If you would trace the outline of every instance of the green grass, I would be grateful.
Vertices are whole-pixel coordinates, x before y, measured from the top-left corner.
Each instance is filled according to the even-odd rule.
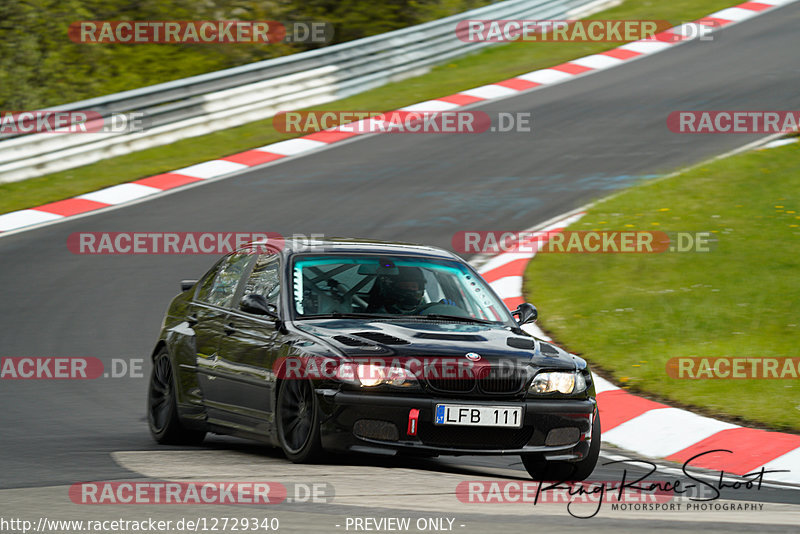
[[[89,165],[19,182],[0,185],[0,214],[74,196],[102,188],[236,153],[291,137],[275,131],[269,119],[143,151],[109,159]],[[447,95],[478,86],[503,80],[521,74],[615,47],[621,43],[519,43],[492,47],[481,52],[435,68],[427,74],[385,86],[313,109],[384,111],[394,109],[417,102]],[[692,20],[732,4],[732,0],[628,0],[619,6],[592,16],[597,19],[649,19],[668,20],[675,23]]]
[[[525,276],[525,297],[540,308],[542,325],[554,338],[585,358],[621,386],[732,419],[783,430],[800,431],[800,383],[799,379],[690,380],[669,378],[664,371],[667,360],[674,357],[797,357],[800,341],[800,144],[742,154],[697,167],[677,176],[638,186],[593,206],[572,230],[619,230],[710,231],[717,240],[711,252],[644,254],[541,254],[530,263]]]

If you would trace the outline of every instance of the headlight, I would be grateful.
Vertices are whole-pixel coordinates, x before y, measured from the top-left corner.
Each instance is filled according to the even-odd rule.
[[[372,387],[385,384],[397,387],[413,387],[418,385],[416,377],[408,370],[398,367],[389,367],[371,364],[359,364],[356,368],[356,376],[361,385],[367,387]]]
[[[528,392],[539,394],[558,392],[564,394],[577,393],[586,389],[586,382],[582,373],[578,372],[540,372],[534,378]]]

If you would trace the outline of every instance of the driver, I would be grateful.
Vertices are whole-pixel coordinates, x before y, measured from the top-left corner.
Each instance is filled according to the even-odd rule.
[[[399,266],[397,274],[382,274],[377,277],[376,282],[379,307],[388,313],[397,314],[414,314],[423,303],[426,281],[422,271],[419,267]]]

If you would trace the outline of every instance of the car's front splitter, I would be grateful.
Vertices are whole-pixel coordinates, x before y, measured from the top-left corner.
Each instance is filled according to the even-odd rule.
[[[323,445],[327,450],[369,452],[391,454],[398,452],[437,455],[504,455],[539,454],[549,460],[578,461],[588,454],[596,402],[592,399],[531,399],[515,401],[487,399],[462,399],[399,395],[381,395],[325,389],[317,391],[321,412],[321,437]],[[520,406],[524,409],[521,428],[507,428],[433,424],[435,407],[439,403],[473,405]]]

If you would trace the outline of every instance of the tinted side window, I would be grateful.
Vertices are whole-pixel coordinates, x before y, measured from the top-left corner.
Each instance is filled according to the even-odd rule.
[[[239,282],[253,255],[244,251],[244,253],[235,253],[224,260],[214,276],[210,276],[204,283],[198,292],[197,299],[219,307],[229,307]]]
[[[262,254],[258,258],[253,270],[246,283],[243,295],[251,294],[255,293],[264,296],[269,303],[277,306],[280,291],[279,270],[280,263],[278,254]]]
[[[225,262],[228,258],[222,258],[216,262],[212,268],[202,277],[195,294],[195,300],[207,301],[206,300],[212,284],[216,276],[216,274],[221,264]]]

